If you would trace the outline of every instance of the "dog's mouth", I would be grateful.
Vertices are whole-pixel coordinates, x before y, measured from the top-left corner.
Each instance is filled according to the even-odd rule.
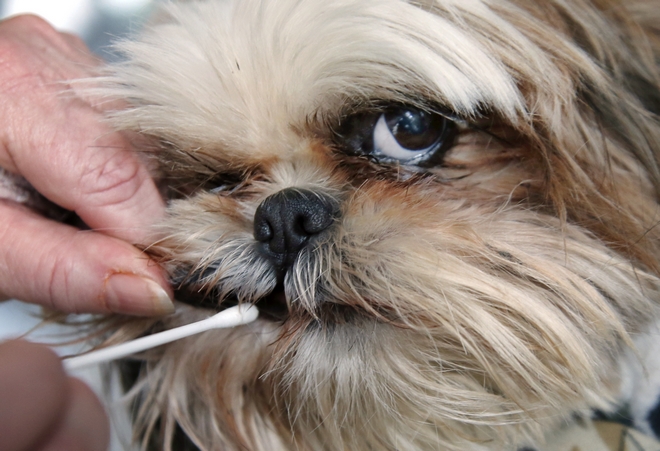
[[[282,284],[278,284],[272,292],[260,299],[255,303],[260,312],[260,316],[275,321],[285,321],[289,315],[289,311],[285,291]]]
[[[309,311],[294,300],[292,306],[292,299],[295,299],[295,293],[287,293],[283,282],[279,282],[267,295],[254,299],[241,299],[234,293],[221,293],[219,287],[207,287],[189,280],[179,283],[175,290],[175,299],[179,302],[189,305],[195,308],[218,312],[239,304],[253,304],[259,309],[259,318],[277,323],[284,323],[290,320],[297,320],[302,321],[311,319],[326,324],[340,324],[348,322],[357,316],[374,316],[374,312],[369,312],[353,303],[324,298],[317,299],[313,311]],[[385,314],[380,319],[386,318],[390,315]]]
[[[175,297],[178,301],[192,306],[197,308],[220,311],[240,303],[239,299],[233,295],[226,296],[220,303],[218,300],[219,296],[215,290],[200,289],[190,284],[180,284],[175,291]],[[283,322],[289,317],[289,313],[285,291],[282,284],[278,284],[275,289],[265,296],[253,302],[259,310],[261,318],[278,322]]]

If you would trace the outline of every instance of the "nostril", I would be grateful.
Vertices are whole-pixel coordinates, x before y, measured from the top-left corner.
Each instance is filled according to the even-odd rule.
[[[337,214],[336,202],[327,196],[308,190],[287,188],[272,195],[265,199],[257,209],[254,219],[254,236],[256,240],[262,243],[267,255],[279,266],[290,265],[297,254],[308,242],[310,238],[322,232],[330,226]]]
[[[272,228],[268,222],[266,215],[260,215],[258,220],[255,214],[254,231],[254,236],[257,241],[264,242],[269,241],[273,237],[273,233]]]
[[[301,215],[299,219],[300,228],[306,233],[311,235],[320,233],[321,232],[331,225],[334,219],[334,212],[330,209],[330,205],[327,205],[328,209],[322,208],[318,211],[314,212],[309,212],[309,214]]]

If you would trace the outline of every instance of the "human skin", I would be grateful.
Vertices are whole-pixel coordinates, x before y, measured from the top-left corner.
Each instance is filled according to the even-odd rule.
[[[0,22],[0,167],[26,180],[47,199],[65,209],[75,212],[90,229],[84,231],[46,218],[12,200],[0,198],[0,300],[16,298],[67,313],[118,313],[144,316],[168,314],[174,310],[171,291],[163,271],[135,246],[147,244],[147,227],[164,214],[164,204],[147,170],[134,154],[126,137],[113,131],[102,121],[103,106],[82,96],[62,81],[89,77],[100,63],[77,37],[54,30],[47,22],[33,16],[20,16]],[[19,341],[0,344],[0,449],[4,451],[81,451],[106,449],[108,445],[108,425],[102,406],[90,390],[81,382],[66,375],[58,357],[46,347]]]
[[[46,347],[23,341],[14,341],[0,344],[0,450],[7,451],[100,451],[107,449],[109,441],[109,431],[107,419],[102,406],[90,389],[82,382],[66,375],[56,354]]]
[[[164,214],[164,204],[147,170],[136,157],[127,139],[102,123],[102,111],[93,101],[76,96],[74,90],[64,94],[68,86],[61,81],[89,77],[98,63],[78,38],[58,32],[45,22],[33,16],[20,16],[0,23],[0,167],[23,177],[46,198],[64,208],[75,212],[93,231],[83,231],[44,218],[13,202],[0,202],[0,298],[16,298],[66,312],[120,313],[142,315],[164,314],[172,311],[171,293],[162,270],[131,244],[145,244],[147,227]]]

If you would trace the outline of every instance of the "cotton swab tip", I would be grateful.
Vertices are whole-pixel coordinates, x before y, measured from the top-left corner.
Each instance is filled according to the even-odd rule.
[[[258,315],[259,315],[258,310],[254,305],[239,305],[223,311],[205,320],[214,325],[212,327],[217,328],[232,327],[249,323],[257,319]]]

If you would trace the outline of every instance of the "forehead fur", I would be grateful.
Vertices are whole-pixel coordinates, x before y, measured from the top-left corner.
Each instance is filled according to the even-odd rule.
[[[212,143],[228,152],[269,152],[269,148],[289,143],[293,129],[300,130],[311,119],[325,118],[346,108],[374,101],[432,102],[466,116],[476,115],[480,109],[487,108],[513,119],[523,113],[524,105],[514,75],[502,62],[492,33],[507,34],[507,42],[528,50],[530,72],[551,75],[553,68],[537,59],[533,44],[481,1],[459,2],[444,0],[425,5],[414,5],[401,0],[328,1],[324,0],[285,1],[245,0],[169,5],[164,20],[148,29],[137,42],[125,42],[119,47],[127,56],[127,62],[113,68],[114,95],[130,99],[136,108],[119,115],[119,124],[139,123],[142,131],[159,136],[183,147],[207,146]],[[185,14],[186,9],[197,9],[199,14]],[[476,23],[482,31],[476,34],[472,29]]]

